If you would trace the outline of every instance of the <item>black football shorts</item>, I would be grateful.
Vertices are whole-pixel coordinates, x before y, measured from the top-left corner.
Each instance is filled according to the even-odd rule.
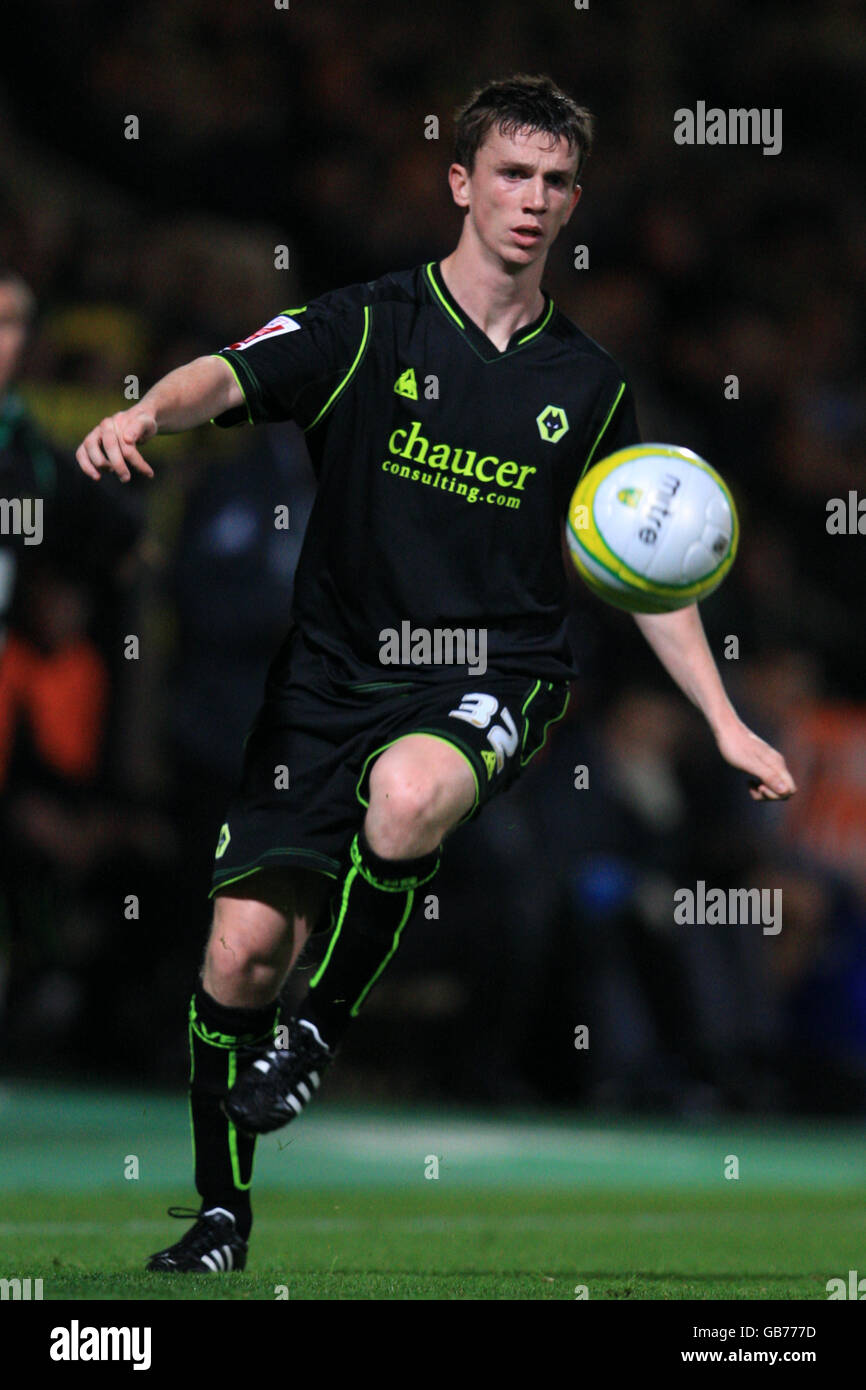
[[[565,714],[569,699],[569,684],[486,673],[433,682],[396,680],[356,684],[335,679],[327,656],[309,648],[296,627],[271,665],[262,706],[247,737],[240,787],[230,804],[217,843],[211,895],[266,868],[309,868],[336,879],[367,807],[369,774],[376,757],[399,739],[419,732],[443,740],[466,757],[477,785],[475,803],[463,820],[470,820],[492,796],[508,788],[545,741],[547,728]]]

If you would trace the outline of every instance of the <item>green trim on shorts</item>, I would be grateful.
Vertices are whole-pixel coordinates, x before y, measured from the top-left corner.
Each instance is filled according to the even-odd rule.
[[[335,879],[339,876],[340,861],[318,851],[296,847],[286,847],[264,851],[260,859],[270,856],[292,856],[301,861],[297,867],[305,867],[313,871]],[[244,867],[231,877],[220,880],[211,887],[207,897],[211,898],[223,889],[266,869],[276,867],[292,868],[291,864],[279,865],[255,863]],[[316,860],[324,861],[322,863],[310,862]]]
[[[366,693],[370,691],[385,690],[395,691],[404,689],[410,692],[416,687],[416,683],[411,681],[397,682],[386,681],[384,682],[372,682],[350,683],[347,688],[357,693]]]
[[[571,690],[567,689],[565,699],[561,711],[546,722],[542,728],[540,741],[530,754],[526,758],[521,757],[520,766],[525,767],[544,746],[547,740],[547,732],[551,725],[561,720],[567,711],[571,697]],[[525,746],[529,730],[529,722],[526,712],[531,702],[537,695],[542,682],[538,680],[535,687],[527,698],[521,710],[521,716],[524,720],[524,732],[521,744],[521,755]],[[552,691],[554,683],[548,683]]]
[[[529,730],[529,723],[527,715],[527,710],[532,701],[536,696],[541,686],[541,679],[536,679],[535,684],[524,702],[521,711],[521,717],[523,720],[523,736],[521,742],[521,754],[525,748]]]
[[[447,735],[438,730],[432,730],[421,727],[399,735],[373,751],[364,762],[356,787],[356,798],[365,809],[369,808],[369,800],[364,798],[361,791],[370,764],[386,750],[400,741],[418,734],[422,734],[448,744],[464,757],[468,764],[472,773],[475,785],[475,797],[473,805],[465,816],[457,824],[461,825],[470,819],[478,809],[480,798],[480,787],[478,770],[473,760],[473,751],[469,745],[463,745],[455,735]]]

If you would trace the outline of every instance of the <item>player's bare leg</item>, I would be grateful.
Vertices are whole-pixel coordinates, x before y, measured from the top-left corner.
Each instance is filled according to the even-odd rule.
[[[201,983],[212,998],[226,1007],[257,1008],[273,1002],[301,952],[330,887],[319,875],[288,875],[270,871],[226,888],[215,899],[213,922],[205,954]]]
[[[252,1219],[250,1195],[255,1139],[249,1134],[239,1133],[223,1107],[238,1073],[272,1046],[278,1018],[278,993],[304,946],[330,890],[330,882],[308,871],[293,873],[263,872],[223,890],[217,899],[201,979],[190,1005],[190,1098],[196,1186],[202,1201],[199,1212],[176,1209],[178,1215],[199,1218],[180,1241],[150,1258],[148,1269],[172,1272],[214,1272],[244,1268]]]
[[[289,1025],[285,1049],[273,1049],[247,1069],[233,1089],[225,1109],[240,1131],[259,1134],[281,1127],[299,1114],[316,1090],[346,1030],[394,954],[414,906],[415,892],[436,874],[443,839],[471,811],[476,795],[475,777],[466,759],[444,740],[414,733],[395,742],[374,762],[369,783],[369,804],[362,828],[352,842],[348,865],[332,899],[331,937],[323,962],[311,979],[309,991]]]
[[[476,789],[474,776],[465,758],[447,742],[424,734],[415,734],[397,741],[376,760],[370,775],[370,799],[363,829],[370,847],[383,858],[399,860],[420,857],[436,850],[446,835],[469,811],[474,803]]]

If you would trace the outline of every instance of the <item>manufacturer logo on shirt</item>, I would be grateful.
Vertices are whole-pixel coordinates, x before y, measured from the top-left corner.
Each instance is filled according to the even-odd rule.
[[[301,326],[298,322],[286,315],[282,314],[277,316],[245,339],[229,344],[230,349],[243,350],[252,344],[265,338],[277,336],[299,330]]]
[[[399,395],[405,398],[418,401],[418,389],[413,367],[409,367],[399,376],[394,385],[394,392]]]

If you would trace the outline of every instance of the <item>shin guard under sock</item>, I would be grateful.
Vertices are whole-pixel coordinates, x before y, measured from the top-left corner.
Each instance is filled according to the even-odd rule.
[[[199,984],[190,1002],[189,1025],[190,1060],[190,1108],[196,1188],[202,1199],[202,1210],[220,1206],[234,1214],[240,1235],[247,1240],[252,1222],[249,1190],[252,1176],[255,1137],[240,1133],[220,1107],[235,1081],[238,1070],[259,1050],[264,1051],[271,1045],[279,1010],[278,1002],[256,1009],[226,1007],[218,1003]]]
[[[328,1046],[334,1048],[399,946],[401,934],[412,913],[416,888],[431,880],[439,867],[441,850],[410,860],[386,860],[371,850],[362,829],[350,845],[350,864],[335,891],[331,906],[332,934],[325,958],[311,979],[309,992],[297,1010],[298,1017],[312,1021]]]

